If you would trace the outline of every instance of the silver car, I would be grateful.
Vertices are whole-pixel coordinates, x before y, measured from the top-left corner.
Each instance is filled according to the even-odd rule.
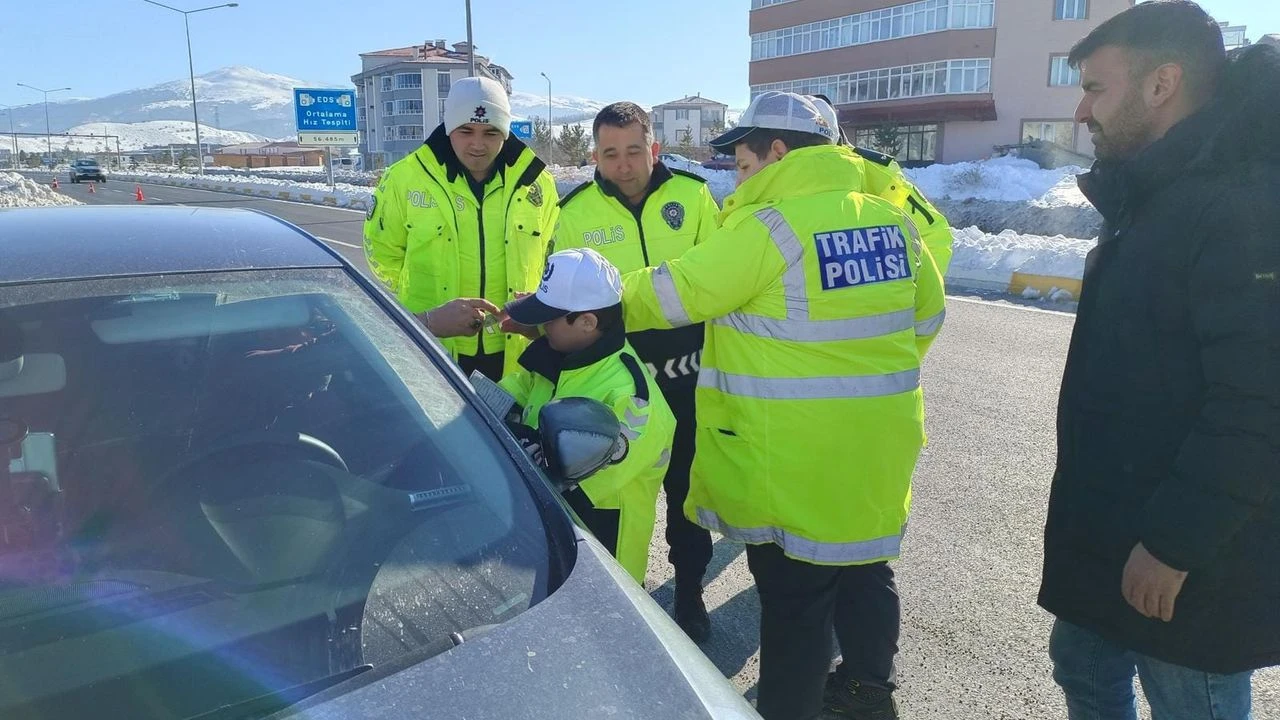
[[[381,290],[302,229],[253,211],[180,207],[84,206],[0,211],[0,465],[0,717],[9,718],[569,718],[744,718],[759,717],[667,616],[573,519],[549,479],[533,465],[437,344]],[[576,440],[609,435],[595,419],[566,405],[542,440],[559,451],[561,469],[598,467],[610,448]]]

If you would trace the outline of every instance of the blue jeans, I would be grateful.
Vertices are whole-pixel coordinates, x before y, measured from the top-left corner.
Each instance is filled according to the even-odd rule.
[[[1133,681],[1135,674],[1140,678],[1143,690],[1152,710],[1153,720],[1251,720],[1251,671],[1228,675],[1207,673],[1167,663],[1126,650],[1081,627],[1057,619],[1052,631],[1049,650],[1054,666],[1054,678],[1064,691],[1069,720],[1138,720]]]

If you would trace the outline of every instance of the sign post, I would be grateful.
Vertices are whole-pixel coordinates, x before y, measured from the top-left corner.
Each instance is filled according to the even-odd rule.
[[[331,192],[335,187],[332,154],[332,147],[359,147],[355,90],[342,89],[294,88],[294,100],[296,127],[299,145],[306,147],[323,147],[325,151],[325,160]]]

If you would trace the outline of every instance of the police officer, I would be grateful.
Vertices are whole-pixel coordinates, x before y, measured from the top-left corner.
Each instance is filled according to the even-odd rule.
[[[907,178],[894,157],[871,150],[854,146],[841,129],[836,111],[827,97],[821,94],[810,97],[830,127],[833,141],[852,148],[861,162],[862,174],[857,189],[884,199],[909,214],[934,260],[940,275],[945,276],[952,255],[953,237],[947,220]],[[886,619],[869,626],[861,622],[856,612],[837,612],[835,616],[836,638],[858,636],[863,640],[852,646],[841,646],[841,661],[835,671],[829,674],[824,691],[824,706],[839,713],[857,705],[853,699],[860,694],[864,700],[876,691],[862,685],[866,678],[877,676],[876,667],[891,667],[892,653],[897,644],[899,621]],[[892,569],[885,563],[841,585],[837,603],[856,602],[881,619],[899,616],[898,592]],[[887,687],[893,688],[895,681],[890,671]],[[879,639],[866,642],[868,634]]]
[[[438,336],[466,374],[477,371],[496,381],[515,367],[517,358],[529,341],[523,335],[502,333],[480,321],[520,293],[534,291],[541,276],[556,215],[557,196],[554,180],[531,150],[509,132],[511,115],[506,90],[492,78],[470,77],[454,83],[445,102],[444,119],[421,147],[383,172],[364,226],[365,252],[371,271]]]
[[[598,251],[623,273],[672,260],[709,236],[716,227],[717,206],[702,176],[666,167],[658,158],[659,146],[654,137],[647,112],[632,102],[617,102],[602,109],[593,120],[595,178],[571,191],[560,203],[560,213],[554,237],[554,249],[589,248]],[[709,637],[711,623],[702,598],[702,580],[713,552],[711,534],[685,517],[682,508],[689,489],[689,470],[693,460],[695,427],[694,398],[704,332],[701,323],[681,328],[630,333],[629,340],[641,359],[647,364],[678,420],[670,466],[663,481],[667,498],[666,537],[669,547],[668,558],[675,570],[675,619],[690,638],[701,643]]]
[[[921,234],[921,239],[930,250],[941,275],[945,278],[953,252],[953,237],[947,219],[907,178],[898,162],[891,156],[869,149],[856,147],[843,131],[832,103],[825,94],[810,96],[830,126],[833,139],[837,142],[851,147],[863,161],[862,192],[872,194],[887,200],[908,213]]]
[[[873,642],[875,662],[856,668],[842,712],[857,718],[894,718],[893,665],[899,621],[897,602],[859,604],[865,590],[892,578],[885,564],[898,556],[910,503],[911,477],[924,440],[923,403],[919,380],[922,356],[940,329],[945,309],[941,276],[908,215],[885,200],[856,192],[861,163],[853,149],[835,145],[819,110],[803,95],[767,91],[753,101],[737,126],[711,143],[737,160],[739,187],[726,201],[720,230],[679,258],[625,275],[623,304],[629,329],[666,328],[706,322],[706,340],[697,391],[697,445],[686,512],[703,526],[747,543],[747,557],[761,600],[761,656],[758,709],[765,718],[810,719],[821,713],[835,613],[855,615],[858,636],[840,636],[843,648]]]

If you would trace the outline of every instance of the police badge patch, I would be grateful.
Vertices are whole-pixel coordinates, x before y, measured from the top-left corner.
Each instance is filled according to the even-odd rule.
[[[672,201],[662,206],[661,213],[664,219],[673,230],[679,230],[683,225],[685,214],[685,209],[681,203]]]
[[[530,204],[535,207],[541,207],[544,201],[543,192],[539,184],[535,183],[530,188],[528,195],[528,199]]]
[[[366,220],[371,220],[376,212],[377,200],[377,196],[378,195],[374,194],[370,196],[370,201],[366,216]]]

